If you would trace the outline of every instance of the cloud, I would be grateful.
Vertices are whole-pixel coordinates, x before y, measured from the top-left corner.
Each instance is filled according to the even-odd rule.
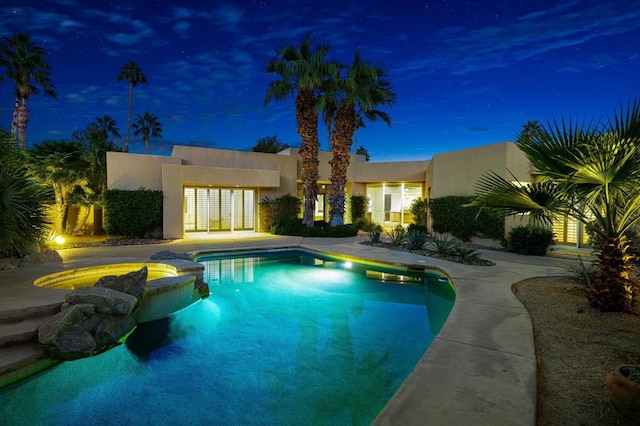
[[[191,23],[183,21],[179,21],[174,24],[173,27],[174,32],[175,32],[183,39],[187,39],[188,37],[188,30],[192,25]]]

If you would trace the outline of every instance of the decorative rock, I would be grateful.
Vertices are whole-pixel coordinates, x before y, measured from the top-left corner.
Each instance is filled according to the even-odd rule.
[[[122,337],[126,335],[134,329],[137,324],[133,315],[129,315],[127,316],[111,317],[99,323],[94,334],[97,346],[103,348],[105,350],[117,345]]]
[[[29,254],[23,257],[20,262],[20,266],[32,264],[46,263],[51,262],[60,262],[63,260],[57,251],[53,250],[46,252]]]
[[[139,299],[143,298],[147,290],[146,280],[147,281],[148,270],[146,266],[143,266],[140,270],[119,276],[106,276],[101,278],[94,284],[94,288],[107,288],[133,296]]]
[[[186,253],[179,254],[168,250],[164,250],[158,252],[151,256],[151,259],[156,260],[161,260],[180,259],[187,260],[191,261],[192,259],[190,255]]]
[[[96,306],[96,312],[114,315],[127,315],[132,313],[138,302],[137,298],[128,294],[107,288],[87,287],[81,287],[65,295],[65,300],[69,305],[88,304],[92,304]]]
[[[96,348],[96,342],[91,332],[81,325],[86,318],[83,307],[70,306],[69,308],[61,312],[40,325],[38,329],[38,341],[45,347],[47,351],[53,355],[67,360],[76,359],[88,356],[94,352]]]
[[[0,258],[0,270],[4,270],[13,269],[17,267],[18,267],[19,263],[20,260],[15,258]]]

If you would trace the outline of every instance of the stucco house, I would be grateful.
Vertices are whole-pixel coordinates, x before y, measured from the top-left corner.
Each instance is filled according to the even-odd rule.
[[[183,146],[174,146],[170,156],[166,156],[112,152],[107,152],[107,188],[131,190],[142,188],[164,191],[163,234],[165,238],[181,238],[191,233],[249,230],[260,231],[259,202],[266,197],[271,199],[287,194],[301,196],[299,186],[302,163],[297,149],[290,148],[275,154]],[[523,183],[534,181],[535,172],[522,152],[510,141],[434,155],[430,160],[379,162],[366,162],[363,156],[352,155],[348,173],[347,195],[366,195],[369,199],[368,213],[371,220],[386,226],[407,225],[413,222],[409,209],[413,200],[419,197],[430,199],[453,195],[473,195],[477,179],[490,169],[509,180],[514,178]],[[328,197],[330,181],[330,152],[319,152],[319,196],[316,207],[316,219],[328,219]],[[562,243],[575,244],[580,228],[561,221],[553,228]],[[506,229],[520,223],[528,223],[525,218],[509,218]]]

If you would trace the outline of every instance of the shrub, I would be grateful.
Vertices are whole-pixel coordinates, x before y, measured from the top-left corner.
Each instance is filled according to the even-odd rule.
[[[350,197],[351,207],[351,222],[355,224],[359,222],[364,221],[365,219],[366,210],[368,202],[368,197],[359,195],[355,195]]]
[[[411,203],[410,210],[413,216],[413,220],[415,225],[422,227],[426,229],[428,220],[428,202],[426,199],[418,198]]]
[[[276,221],[291,219],[297,219],[301,206],[301,201],[297,197],[287,194],[278,197],[272,200],[265,196],[259,204],[260,208],[261,229],[264,231],[270,230]]]
[[[366,218],[365,218],[357,222],[354,222],[354,225],[358,227],[360,229],[366,232],[371,232],[369,231],[377,230],[382,231],[382,227],[381,225]]]
[[[429,240],[426,232],[418,229],[412,229],[407,232],[405,239],[406,239],[407,247],[411,250],[418,250],[422,249]]]
[[[439,254],[444,255],[451,255],[455,254],[456,250],[459,245],[457,239],[445,236],[440,236],[434,234],[429,241],[431,248]]]
[[[381,238],[381,233],[382,233],[381,229],[372,229],[367,234],[371,242],[378,243],[380,242]]]
[[[105,223],[105,229],[108,235],[115,235],[129,237],[143,237],[162,225],[162,218],[163,196],[162,191],[143,189],[135,190],[131,191],[127,190],[116,190],[113,189],[104,191]]]
[[[472,236],[476,235],[480,235],[495,239],[500,241],[504,240],[504,214],[494,210],[484,209],[477,207],[466,207],[469,203],[473,201],[475,197],[461,196],[449,196],[431,200],[429,207],[432,220],[433,231],[441,233],[449,233],[463,241],[469,241]]]
[[[281,219],[276,221],[271,228],[271,233],[277,235],[299,236],[308,237],[325,237],[338,238],[355,236],[358,232],[358,228],[351,224],[343,225],[332,227],[327,223],[322,221],[315,221],[313,227],[308,227],[302,223],[302,219],[297,218],[293,219]]]
[[[385,231],[385,233],[390,243],[394,246],[399,246],[405,241],[407,232],[401,225],[397,225],[395,228]]]
[[[428,235],[429,234],[427,226],[420,225],[416,224],[410,224],[408,228],[409,233],[410,232],[416,230],[414,231],[419,231],[423,232]]]
[[[547,254],[551,246],[554,242],[554,237],[553,232],[549,229],[537,226],[528,225],[513,228],[509,233],[506,245],[508,250],[515,253],[527,255],[536,255],[543,256]]]

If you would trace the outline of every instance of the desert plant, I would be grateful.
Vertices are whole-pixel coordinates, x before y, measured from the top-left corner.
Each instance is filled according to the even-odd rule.
[[[596,267],[592,263],[585,264],[579,255],[578,258],[574,263],[567,266],[564,274],[567,278],[576,283],[584,286],[590,288],[592,287],[592,283],[593,275],[596,271]]]
[[[367,234],[371,242],[378,243],[380,242],[381,238],[381,233],[382,233],[381,229],[376,228],[371,230],[367,233]]]
[[[538,226],[528,225],[526,226],[519,226],[512,229],[509,233],[506,245],[508,250],[515,253],[527,255],[534,255],[543,256],[547,254],[554,241],[554,236],[552,230]]]
[[[394,246],[400,246],[405,241],[407,233],[404,227],[397,225],[396,227],[385,231],[385,235],[386,235],[390,243]]]
[[[423,248],[429,240],[426,232],[416,229],[412,229],[407,232],[405,239],[406,239],[407,247],[411,250],[419,250]]]
[[[458,245],[458,241],[454,238],[442,235],[434,234],[429,240],[429,244],[432,249],[439,254],[444,255],[450,255],[454,254]]]
[[[472,247],[466,246],[462,244],[457,244],[454,250],[455,254],[463,259],[470,259],[479,257],[480,253],[476,251],[478,250],[477,249]]]

